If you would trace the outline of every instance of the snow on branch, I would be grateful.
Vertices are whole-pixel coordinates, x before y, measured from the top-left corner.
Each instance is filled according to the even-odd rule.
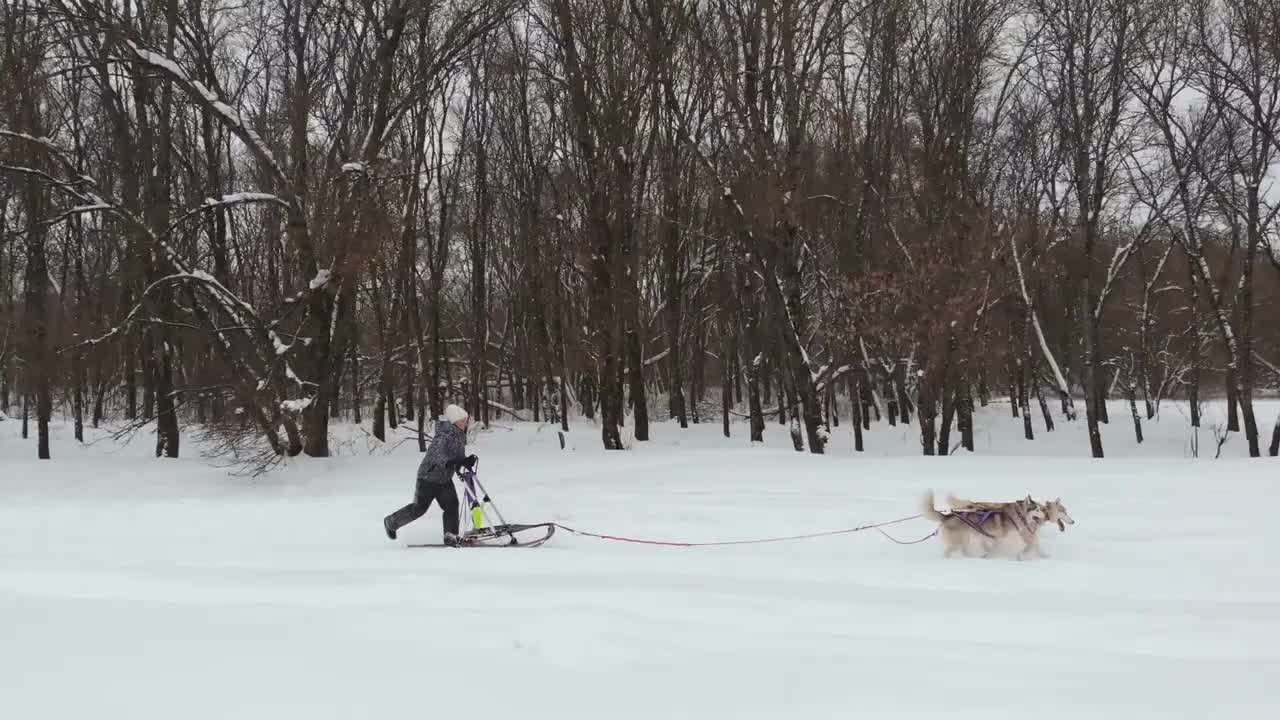
[[[206,198],[202,204],[188,211],[174,221],[169,228],[170,233],[178,226],[193,216],[222,207],[230,207],[247,204],[272,203],[279,205],[287,210],[290,206],[277,195],[266,193],[246,192],[225,195],[219,198]]]
[[[143,309],[145,301],[154,290],[166,284],[173,283],[186,276],[182,274],[171,274],[158,279],[145,288],[138,301],[130,310],[122,321],[107,332],[101,335],[64,348],[59,353],[75,350],[84,347],[92,347],[98,345],[119,335],[128,329],[135,322],[143,321],[147,319],[138,317]]]
[[[848,373],[854,370],[854,366],[850,364],[846,364],[837,368],[833,371],[827,372],[830,370],[829,366],[824,366],[819,372],[815,374],[815,382],[816,390],[820,393],[826,389],[829,385]]]
[[[270,172],[281,187],[290,187],[289,179],[262,137],[244,121],[239,111],[229,105],[207,86],[190,76],[176,62],[164,55],[147,49],[131,39],[124,39],[123,45],[137,61],[162,72],[185,90],[187,94],[220,118],[224,125],[244,143]]]
[[[491,399],[485,396],[484,400],[488,406],[507,414],[521,421],[529,421],[529,418],[521,414],[514,409]]]
[[[76,206],[67,210],[64,215],[68,216],[98,212],[103,211],[110,211],[114,209],[112,206],[104,203],[92,203],[92,204]]]
[[[1096,305],[1092,310],[1095,320],[1101,319],[1105,305],[1120,271],[1139,246],[1144,241],[1140,234],[1134,237],[1127,243],[1116,248],[1112,256],[1102,288],[1100,289]]]
[[[26,166],[14,165],[6,163],[0,163],[0,170],[17,174],[38,178],[53,187],[72,197],[76,202],[81,203],[83,207],[104,205],[101,200],[91,193],[79,189],[79,183],[72,182],[60,179],[42,170]],[[115,206],[109,206],[114,210]]]
[[[312,398],[303,398],[294,400],[285,400],[280,403],[280,407],[283,412],[294,414],[299,414],[312,404]]]
[[[916,266],[913,258],[907,246],[901,237],[894,222],[888,221],[886,225],[890,231],[890,233],[899,249],[905,258],[911,271],[916,272]],[[876,195],[882,204],[886,202],[878,189],[872,187],[871,189]]]
[[[40,170],[28,167],[0,164],[0,169],[38,177],[73,198],[79,204],[75,208],[87,212],[90,207],[95,211],[110,212],[156,243],[163,255],[178,272],[185,272],[185,268],[176,252],[154,232],[151,227],[125,208],[122,203],[113,201],[104,196],[94,179],[81,173],[69,154],[46,137],[36,138],[27,134],[0,129],[0,136],[32,143],[40,147],[50,156],[66,167],[69,174],[75,177],[71,180],[60,179]],[[66,216],[53,219],[56,223]]]
[[[1101,320],[1105,303],[1113,288],[1120,271],[1139,246],[1144,244],[1157,218],[1163,218],[1165,211],[1173,202],[1175,195],[1170,195],[1128,242],[1116,248],[1109,264],[1106,277],[1103,286],[1100,291],[1096,307],[1092,311],[1097,322]]]
[[[5,137],[22,141],[37,145],[66,169],[77,176],[71,185],[94,185],[92,179],[79,173],[78,167],[72,155],[64,150],[49,138],[44,136],[36,137],[26,133],[17,132],[5,129],[0,129],[0,137]]]
[[[309,386],[314,387],[318,387],[317,383],[303,380],[297,376],[287,361],[286,360],[284,367],[286,378],[300,387],[304,389]]]
[[[116,211],[116,207],[106,203],[91,193],[85,193],[76,190],[74,184],[62,181],[42,171],[27,167],[0,163],[0,170],[39,178],[51,186],[61,190],[82,204],[76,205],[54,216],[41,221],[41,225],[52,226],[80,215],[102,212],[112,213]]]
[[[221,206],[225,206],[254,203],[275,203],[287,208],[288,204],[276,195],[268,193],[250,192],[241,192],[225,195],[220,198],[207,198],[204,202],[202,207],[206,209]]]
[[[659,353],[644,360],[643,363],[646,367],[660,361],[670,354],[670,348],[667,348]]]
[[[1255,351],[1252,356],[1267,368],[1280,380],[1280,367],[1266,359],[1259,353]]]
[[[1049,346],[1041,325],[1038,313],[1028,288],[1022,264],[1021,255],[1016,242],[1017,230],[1011,227],[1007,229],[1011,257],[1015,267],[1020,291],[1043,355],[1052,370],[1057,383],[1060,396],[1066,400],[1069,410],[1069,416],[1074,418],[1074,410],[1067,381],[1052,351]]]
[[[807,200],[825,200],[836,203],[842,206],[850,208],[855,207],[854,205],[830,194],[816,194],[808,197]]]
[[[330,281],[332,273],[329,269],[320,269],[315,276],[309,283],[309,288],[314,291],[326,286]]]

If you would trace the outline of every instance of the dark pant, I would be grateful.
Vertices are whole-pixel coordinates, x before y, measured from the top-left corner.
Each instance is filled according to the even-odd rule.
[[[415,489],[414,501],[388,516],[389,524],[394,531],[425,515],[434,500],[438,503],[443,511],[443,528],[446,533],[452,533],[456,535],[459,531],[458,497],[453,482],[429,483],[419,482]]]

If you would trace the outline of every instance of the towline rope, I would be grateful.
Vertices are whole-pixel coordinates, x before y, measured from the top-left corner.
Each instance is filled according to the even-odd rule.
[[[577,529],[558,523],[551,523],[557,528],[575,535],[605,540],[639,544],[678,547],[703,547],[760,544],[792,541],[856,533],[874,528],[888,537],[880,528],[923,517],[918,514],[890,521],[837,530],[797,535],[728,541],[698,542],[665,541],[630,537],[585,531]],[[932,537],[935,533],[914,542],[905,543],[895,540],[901,544],[913,544]]]
[[[907,541],[899,540],[881,529],[876,528],[878,532],[886,538],[895,543],[901,545],[914,545],[928,540],[936,536],[939,532],[937,529],[925,536],[916,540]]]

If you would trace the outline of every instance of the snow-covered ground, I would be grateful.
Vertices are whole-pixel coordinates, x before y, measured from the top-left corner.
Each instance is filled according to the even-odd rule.
[[[655,539],[714,541],[833,530],[912,515],[926,488],[987,499],[1061,496],[1077,522],[1067,532],[1045,531],[1046,561],[943,559],[938,541],[900,547],[871,532],[786,543],[710,548],[671,548],[616,543],[559,533],[545,547],[528,550],[405,549],[404,543],[439,541],[438,509],[387,541],[380,518],[409,499],[418,455],[412,443],[373,450],[364,433],[342,426],[341,457],[299,460],[263,478],[234,477],[197,455],[190,440],[176,462],[149,458],[149,435],[121,448],[105,441],[77,447],[66,426],[55,427],[54,462],[41,463],[13,420],[0,422],[0,718],[180,718],[593,718],[1267,718],[1280,711],[1280,536],[1273,510],[1280,488],[1280,460],[1244,460],[1243,438],[1231,437],[1220,460],[1187,458],[1187,427],[1174,404],[1137,449],[1125,407],[1117,403],[1104,437],[1111,458],[1088,460],[1082,420],[1029,444],[1005,405],[982,412],[977,454],[940,459],[915,456],[915,428],[875,428],[864,456],[851,456],[847,424],[834,430],[831,455],[794,454],[782,427],[769,426],[766,447],[748,448],[741,424],[727,441],[714,423],[688,429],[662,423],[632,452],[605,454],[592,427],[580,423],[562,452],[553,429],[525,425],[482,432],[469,446],[482,457],[481,474],[510,521],[556,521],[582,529]],[[896,537],[913,540],[933,530],[923,519],[890,527]],[[1265,442],[1280,403],[1258,403]],[[1201,435],[1201,456],[1213,456],[1212,416]]]

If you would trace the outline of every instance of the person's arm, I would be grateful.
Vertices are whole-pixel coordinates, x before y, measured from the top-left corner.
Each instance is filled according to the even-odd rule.
[[[459,467],[473,468],[478,458],[473,454],[467,454],[465,446],[465,433],[463,439],[457,448],[457,451],[461,457],[457,462]]]
[[[462,441],[451,442],[449,448],[449,458],[448,463],[454,473],[462,467],[471,468],[476,460],[474,455],[467,456],[465,449],[465,435]]]

